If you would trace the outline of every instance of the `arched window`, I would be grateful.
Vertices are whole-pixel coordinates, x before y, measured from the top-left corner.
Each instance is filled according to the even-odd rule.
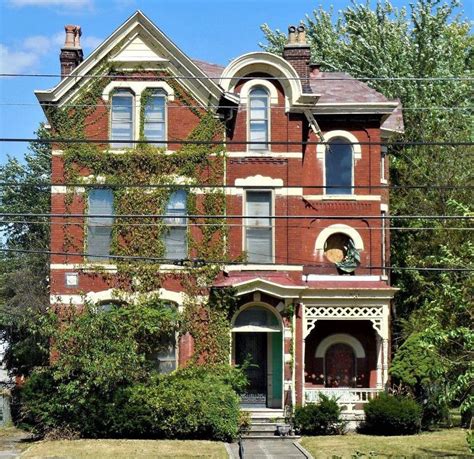
[[[166,94],[164,90],[160,89],[153,91],[147,99],[144,109],[144,120],[143,133],[146,140],[157,141],[162,141],[166,140]],[[165,146],[161,144],[153,144],[156,146]]]
[[[268,150],[269,132],[269,101],[270,99],[268,91],[264,88],[259,86],[252,89],[249,93],[249,115],[248,138],[249,142],[264,142],[256,144],[250,143],[248,149],[254,151],[263,151]]]
[[[112,98],[110,139],[112,140],[111,147],[116,148],[132,148],[132,143],[125,142],[115,143],[113,141],[132,141],[134,137],[134,127],[133,104],[134,95],[127,89],[120,89],[115,91]]]
[[[353,150],[352,146],[346,138],[338,137],[330,140],[326,148],[325,163],[326,194],[352,194],[353,170]]]
[[[266,308],[255,306],[246,309],[239,313],[236,319],[232,330],[233,332],[240,331],[253,331],[276,332],[280,331],[280,325],[275,315]]]
[[[187,233],[187,219],[185,219],[187,206],[187,193],[183,190],[178,190],[171,194],[167,204],[165,223],[167,227],[164,236],[165,254],[165,258],[174,260],[187,258],[187,245],[186,241]]]

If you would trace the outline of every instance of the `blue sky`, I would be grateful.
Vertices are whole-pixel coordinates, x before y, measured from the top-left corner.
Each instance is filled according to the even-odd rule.
[[[189,56],[225,65],[234,57],[246,52],[259,49],[258,44],[264,38],[259,26],[266,22],[273,28],[285,30],[289,24],[295,24],[323,2],[306,0],[0,0],[0,73],[59,73],[59,51],[64,39],[64,24],[81,24],[83,33],[82,41],[85,57],[136,10],[140,9]],[[58,83],[56,78],[0,78],[0,137],[30,137],[44,117],[33,93],[34,89],[47,89]],[[21,158],[28,147],[23,143],[8,144],[0,142],[0,164],[5,162],[8,154]],[[329,3],[324,2],[326,9],[331,3],[336,11],[347,6],[351,0],[335,0]],[[464,0],[466,15],[472,19],[474,15],[473,0]],[[408,5],[409,0],[393,0],[396,6]],[[28,104],[18,106],[4,104]]]

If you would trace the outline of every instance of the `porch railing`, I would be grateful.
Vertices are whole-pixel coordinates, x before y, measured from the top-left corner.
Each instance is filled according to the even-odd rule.
[[[329,397],[337,400],[338,404],[344,407],[346,411],[352,411],[362,409],[361,404],[365,404],[379,393],[383,391],[383,389],[369,388],[305,388],[305,403],[317,403],[320,398],[320,394],[323,394]]]

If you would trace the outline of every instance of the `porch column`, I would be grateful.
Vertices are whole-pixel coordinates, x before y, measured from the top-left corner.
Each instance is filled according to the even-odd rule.
[[[301,406],[304,402],[304,328],[304,304],[298,303],[296,309],[295,343],[295,378],[296,404]]]
[[[386,388],[388,381],[388,364],[389,354],[388,339],[384,338],[382,341],[383,360],[382,365],[383,375],[382,382],[382,386]]]
[[[376,371],[376,385],[377,389],[382,389],[383,387],[383,373],[382,375],[383,369],[383,359],[382,350],[383,352],[382,345],[382,339],[377,333],[376,336],[376,354],[377,358]]]

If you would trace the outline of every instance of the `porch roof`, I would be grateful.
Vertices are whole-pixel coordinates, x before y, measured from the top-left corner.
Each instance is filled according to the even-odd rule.
[[[335,275],[333,279],[303,280],[302,278],[296,279],[293,272],[293,277],[288,273],[282,272],[260,271],[249,271],[245,272],[232,272],[218,278],[214,283],[214,287],[235,287],[242,294],[258,290],[270,293],[282,297],[294,297],[311,295],[311,292],[318,291],[378,291],[391,296],[397,289],[386,284],[386,282],[380,279],[368,279],[363,276],[354,276],[349,280],[345,280],[340,277]],[[298,277],[301,276],[298,272]]]

